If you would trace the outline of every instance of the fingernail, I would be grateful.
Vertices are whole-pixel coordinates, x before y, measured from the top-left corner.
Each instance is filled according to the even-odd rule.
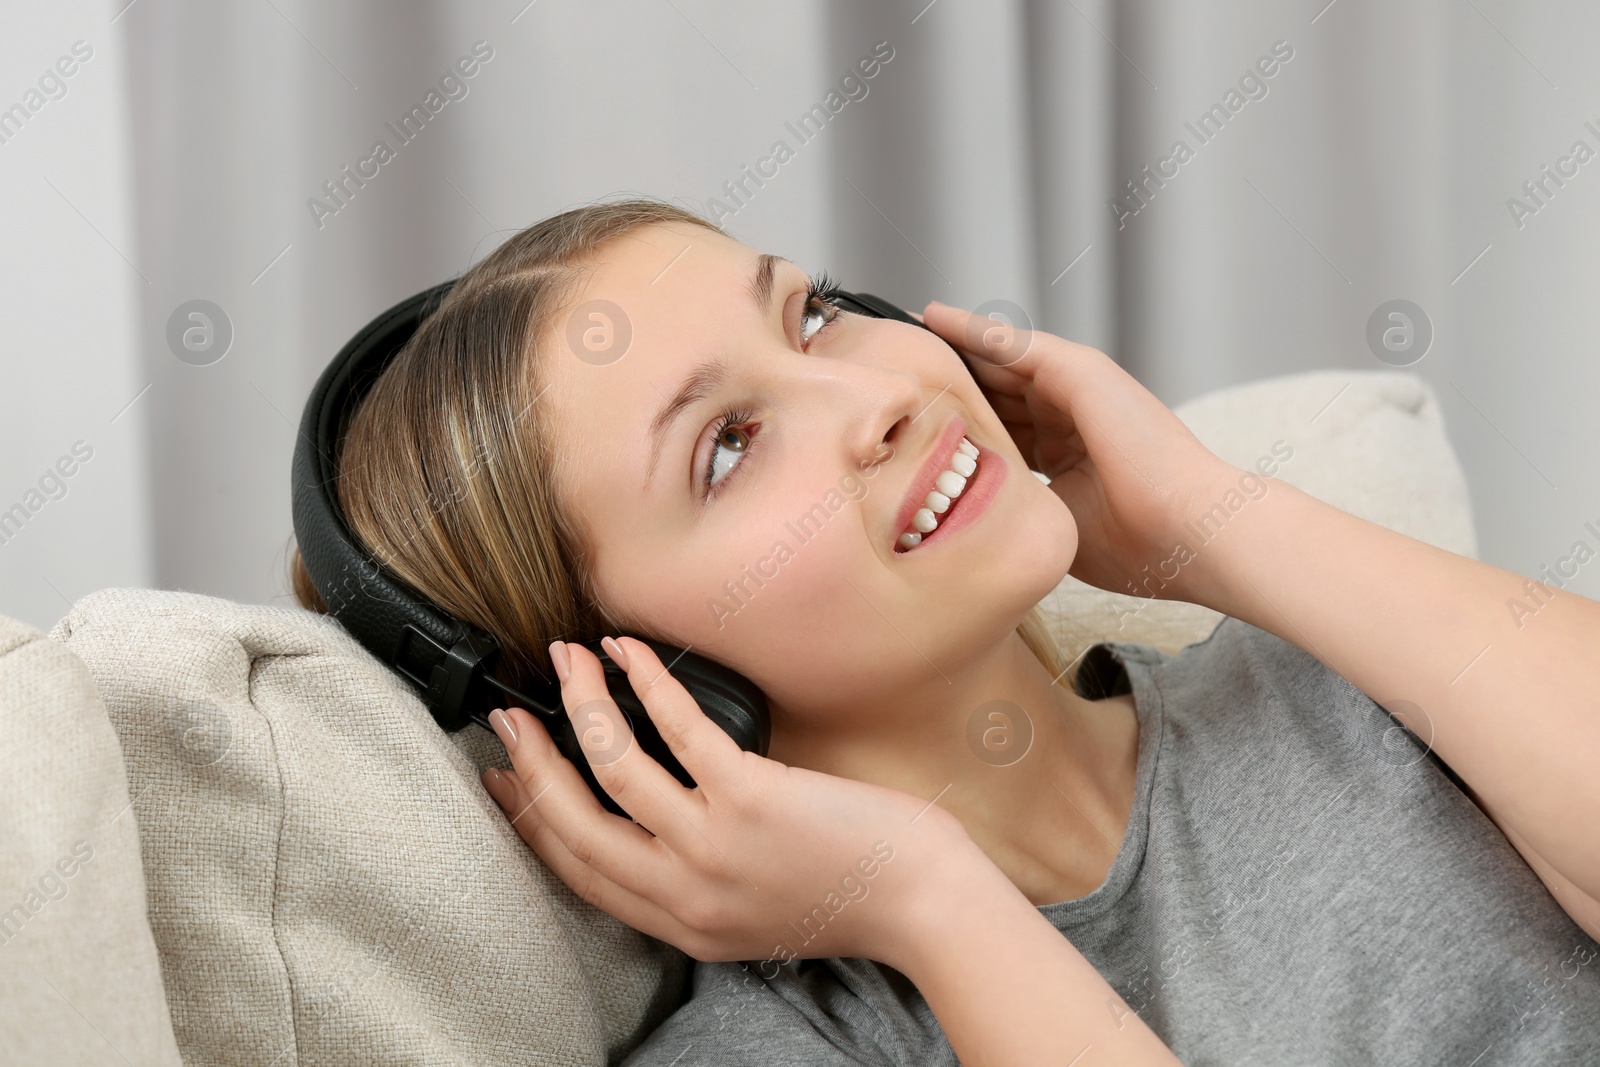
[[[570,670],[570,658],[563,641],[557,640],[551,643],[549,647],[549,653],[559,680],[562,684],[566,683]]]
[[[518,738],[514,727],[508,715],[501,709],[494,709],[489,716],[490,723],[508,751],[514,751],[518,743]]]
[[[942,307],[949,306],[936,299],[932,299],[934,300],[930,300],[927,306],[938,306]]]
[[[503,776],[499,769],[495,768],[488,768],[484,773],[483,777],[487,786],[492,789],[499,786],[501,784]]]
[[[611,637],[607,636],[602,639],[602,646],[613,660],[625,671],[629,669],[628,657],[618,642]]]

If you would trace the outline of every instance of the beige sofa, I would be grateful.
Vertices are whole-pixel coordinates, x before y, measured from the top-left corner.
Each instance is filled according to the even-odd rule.
[[[294,608],[244,605],[186,592],[112,588],[84,597],[46,634],[0,616],[0,1064],[177,1064],[515,1063],[618,1063],[684,996],[692,960],[583,904],[525,848],[477,782],[479,770],[505,760],[496,740],[476,726],[454,737],[439,732],[410,688],[365,652],[333,620]],[[1467,491],[1431,389],[1409,372],[1321,371],[1232,387],[1181,406],[1177,412],[1217,454],[1246,469],[1280,443],[1277,477],[1363,517],[1465,555],[1476,555]],[[1103,636],[1175,649],[1206,636],[1219,617],[1200,607],[1110,595],[1067,578],[1048,601],[1070,653]]]

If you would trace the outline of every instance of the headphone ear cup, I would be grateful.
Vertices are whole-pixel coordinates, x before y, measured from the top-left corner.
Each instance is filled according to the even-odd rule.
[[[741,749],[765,756],[770,740],[770,714],[764,695],[750,680],[719,663],[690,651],[651,639],[635,637],[650,647],[676,680],[681,683],[709,719],[731,736]],[[608,693],[623,715],[635,743],[687,788],[694,788],[696,783],[662,738],[623,668],[610,657],[598,639],[581,643],[601,661]],[[627,818],[627,813],[606,793],[594,774],[579,731],[597,731],[590,738],[589,750],[599,758],[620,758],[627,752],[626,746],[611,753],[609,749],[621,724],[608,721],[599,710],[576,721],[569,715],[545,721],[559,750],[573,763],[598,799],[610,812]]]
[[[770,739],[770,713],[764,693],[750,680],[733,669],[702,655],[648,638],[636,638],[649,646],[668,670],[686,689],[706,716],[732,738],[744,750],[763,756],[767,755]]]

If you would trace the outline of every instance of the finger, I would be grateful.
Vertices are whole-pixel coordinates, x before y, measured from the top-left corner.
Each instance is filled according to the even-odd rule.
[[[558,749],[541,724],[526,709],[510,708],[489,717],[509,752],[514,775],[531,802],[537,803],[540,818],[575,857],[617,883],[633,888],[636,872],[647,871],[660,862],[654,839],[649,830],[625,817],[614,815],[602,806],[576,768]]]
[[[679,844],[686,814],[694,803],[693,794],[639,745],[624,714],[609,693],[601,660],[587,647],[564,643],[570,665],[569,675],[562,687],[563,701],[583,753],[603,789],[647,830]],[[621,666],[627,657],[625,653],[613,657]]]
[[[960,352],[981,357],[974,365],[984,362],[996,367],[1016,367],[1020,373],[1028,373],[1031,367],[1019,366],[1027,360],[1034,345],[1035,331],[1018,327],[999,318],[976,315],[972,312],[933,301],[925,309],[925,323]]]
[[[1029,383],[1029,376],[1017,373],[1014,367],[996,365],[994,360],[969,350],[965,334],[959,328],[952,332],[948,321],[941,321],[947,329],[939,335],[948,342],[962,360],[970,374],[986,389],[1004,393],[1021,395]],[[935,306],[942,308],[947,307],[935,301],[929,303],[929,312],[935,312]],[[932,328],[932,323],[920,315],[919,318]]]
[[[579,860],[539,816],[537,804],[531,800],[516,775],[491,769],[483,775],[483,784],[526,844],[558,877],[582,899],[632,927],[658,938],[676,944],[689,930],[657,901],[667,899],[659,886],[650,886],[644,894],[618,884],[591,865]]]
[[[728,733],[706,716],[694,698],[646,643],[631,637],[623,637],[617,642],[626,656],[629,680],[667,746],[700,787],[726,788],[730,776],[743,760],[744,752]]]

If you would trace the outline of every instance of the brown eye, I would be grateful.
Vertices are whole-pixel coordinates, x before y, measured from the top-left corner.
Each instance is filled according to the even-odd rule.
[[[750,420],[752,415],[744,410],[725,414],[719,422],[711,439],[711,448],[704,478],[704,489],[708,500],[715,495],[725,477],[746,456],[753,445],[753,429],[760,424]]]
[[[801,344],[808,342],[838,316],[838,308],[822,297],[812,296],[803,311],[800,326]],[[815,328],[807,334],[807,324],[815,316],[817,320]]]

